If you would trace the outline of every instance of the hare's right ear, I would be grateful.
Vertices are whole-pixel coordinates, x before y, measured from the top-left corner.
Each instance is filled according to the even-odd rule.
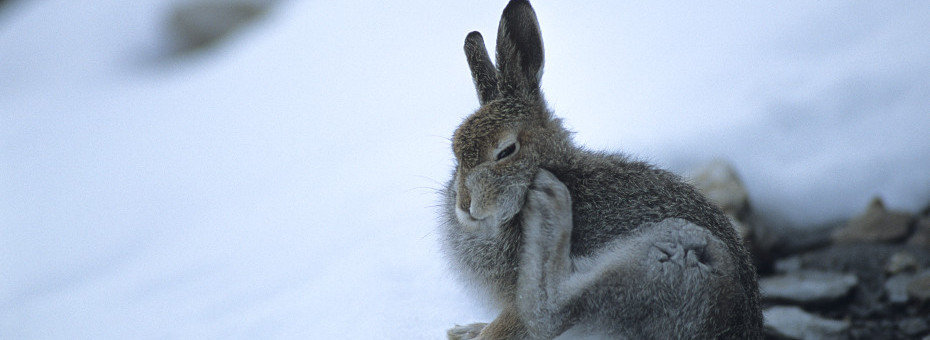
[[[468,34],[466,38],[464,48],[466,56],[479,99],[480,104],[483,105],[499,97],[498,82],[498,76],[497,71],[489,56],[482,37],[479,32],[475,31]]]
[[[544,64],[543,47],[539,25],[535,12],[527,0],[511,0],[505,8],[502,15],[498,30],[497,45],[497,65],[500,73],[499,80],[499,90],[502,96],[507,97],[511,96],[535,99],[541,99],[540,90],[540,81]]]

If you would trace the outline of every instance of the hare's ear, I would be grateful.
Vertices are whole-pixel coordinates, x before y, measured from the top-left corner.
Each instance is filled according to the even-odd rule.
[[[497,63],[500,73],[500,81],[499,88],[502,96],[523,96],[540,99],[540,80],[543,68],[543,44],[539,27],[535,12],[527,0],[512,0],[505,8],[498,28],[497,47]]]
[[[466,38],[464,48],[466,56],[479,99],[480,104],[482,105],[499,97],[498,82],[498,78],[497,71],[489,56],[482,37],[480,33],[476,31],[468,34]]]

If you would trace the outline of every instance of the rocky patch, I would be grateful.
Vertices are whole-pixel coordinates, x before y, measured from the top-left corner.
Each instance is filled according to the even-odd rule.
[[[761,291],[763,295],[766,332],[769,339],[930,339],[930,206],[917,214],[888,208],[877,196],[867,205],[862,213],[848,220],[817,226],[793,228],[762,223],[755,218],[745,189],[731,166],[716,161],[698,172],[692,182],[722,208],[734,221],[753,255],[759,270]]]

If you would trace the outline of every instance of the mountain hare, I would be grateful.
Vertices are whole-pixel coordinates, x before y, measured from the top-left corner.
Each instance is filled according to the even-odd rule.
[[[452,142],[456,163],[454,175],[442,192],[442,220],[443,248],[466,282],[487,293],[502,311],[493,322],[458,326],[448,331],[449,339],[551,339],[570,329],[588,330],[612,338],[645,339],[719,338],[754,339],[762,338],[762,317],[755,271],[748,254],[727,217],[698,192],[675,175],[621,155],[590,151],[572,144],[571,135],[547,108],[539,87],[543,64],[543,46],[535,13],[527,1],[513,0],[505,7],[498,30],[496,68],[489,56],[479,32],[467,34],[464,48],[481,105],[455,132]]]

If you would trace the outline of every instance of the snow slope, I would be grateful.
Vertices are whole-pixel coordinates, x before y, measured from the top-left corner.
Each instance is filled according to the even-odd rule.
[[[167,58],[162,22],[172,1],[14,1],[0,15],[0,339],[194,338],[440,339],[451,324],[488,320],[494,315],[468,298],[447,272],[438,250],[435,217],[436,190],[447,178],[453,164],[447,140],[459,121],[478,106],[460,47],[467,31],[481,30],[491,46],[503,2],[284,2],[260,23],[213,50],[187,58]],[[737,2],[707,4],[590,2],[583,5],[536,3],[548,52],[543,86],[552,108],[576,131],[577,142],[598,149],[622,150],[680,172],[716,156],[731,160],[741,172],[758,208],[795,224],[817,223],[854,214],[879,193],[889,206],[913,211],[930,201],[930,76],[930,7],[917,3],[796,2],[775,5]]]

